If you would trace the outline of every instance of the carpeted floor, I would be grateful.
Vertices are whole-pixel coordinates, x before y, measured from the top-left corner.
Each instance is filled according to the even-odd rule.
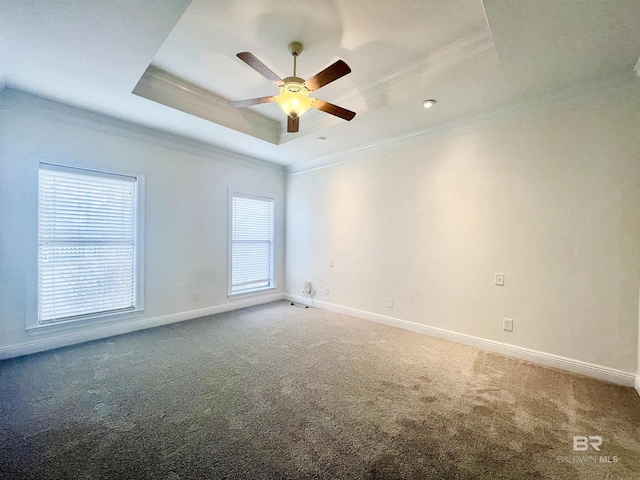
[[[297,308],[284,301],[0,362],[0,479],[53,479],[296,479],[437,479],[640,478],[640,398],[630,389],[496,355],[461,345],[317,309]],[[573,435],[602,436],[601,451],[573,452]]]

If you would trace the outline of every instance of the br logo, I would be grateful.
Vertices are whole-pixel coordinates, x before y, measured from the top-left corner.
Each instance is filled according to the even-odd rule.
[[[602,444],[603,440],[601,436],[586,436],[578,435],[573,437],[573,451],[588,451],[589,447],[596,451],[600,451],[600,445]]]

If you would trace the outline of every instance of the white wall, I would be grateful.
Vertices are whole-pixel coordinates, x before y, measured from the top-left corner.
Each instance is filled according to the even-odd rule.
[[[284,239],[285,180],[288,184],[286,290],[299,295],[305,279],[315,282],[319,300],[632,372],[640,370],[638,300],[640,269],[640,147],[636,137],[640,124],[640,95],[635,93],[579,107],[559,109],[466,133],[419,138],[353,156],[348,163],[284,177],[282,169],[199,146],[124,123],[8,90],[0,96],[0,357],[58,346],[127,330],[127,322],[94,322],[34,336],[25,333],[26,287],[32,275],[36,184],[29,180],[39,159],[90,167],[146,173],[146,309],[141,322],[131,323],[133,329],[152,325],[154,320],[172,321],[248,304],[227,299],[227,186],[276,195],[276,236]],[[281,241],[276,248],[277,295],[285,291],[284,247]],[[501,317],[514,318],[514,333],[501,331]],[[506,286],[493,287],[493,273],[505,272]],[[386,308],[387,297],[395,298],[395,308]],[[259,296],[248,303],[270,300],[273,296]],[[191,300],[193,291],[200,291],[200,302]],[[328,268],[328,258],[335,258],[335,267]],[[324,286],[330,287],[330,296],[323,295]]]
[[[284,221],[285,177],[282,169],[262,162],[248,160],[122,122],[43,100],[7,89],[0,99],[0,358],[98,337],[133,328],[152,325],[155,318],[167,322],[274,298],[270,296],[231,301],[227,299],[228,189],[229,185],[248,192],[274,194],[276,201],[276,233],[275,269],[279,295],[284,291]],[[33,257],[37,243],[35,226],[37,179],[34,175],[39,160],[73,164],[90,168],[142,173],[146,175],[146,287],[144,316],[133,320],[84,323],[33,337],[25,331],[26,285],[35,274]],[[201,295],[198,302],[191,300],[195,290]]]
[[[352,155],[346,163],[289,175],[287,191],[287,242],[286,275],[288,292],[300,296],[304,280],[313,281],[317,291],[316,300],[574,359],[632,373],[638,368],[638,292],[640,256],[640,95],[637,91],[579,106],[559,108],[462,133],[416,138],[375,150]],[[494,272],[505,272],[505,287],[493,286]],[[514,332],[502,331],[502,317],[514,319]],[[386,307],[388,296],[396,299],[393,310]],[[329,258],[335,259],[335,267],[329,268]]]

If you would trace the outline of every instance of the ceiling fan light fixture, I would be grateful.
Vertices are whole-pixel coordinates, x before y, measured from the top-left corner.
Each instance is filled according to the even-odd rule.
[[[297,57],[302,51],[302,44],[298,42],[293,42],[288,46],[293,58],[293,76],[282,79],[249,52],[239,52],[237,57],[278,87],[281,91],[279,96],[269,96],[229,102],[229,106],[233,108],[240,108],[267,103],[276,102],[287,116],[287,133],[294,133],[299,132],[299,119],[310,107],[348,121],[355,117],[356,113],[325,101],[317,98],[310,98],[309,94],[351,72],[349,67],[344,61],[339,60],[307,80],[297,77],[296,72]]]
[[[291,77],[285,80],[285,84],[280,89],[280,94],[275,98],[278,104],[285,114],[292,118],[297,118],[303,115],[311,106],[314,99],[309,97],[309,91],[305,88],[303,79],[300,79]]]

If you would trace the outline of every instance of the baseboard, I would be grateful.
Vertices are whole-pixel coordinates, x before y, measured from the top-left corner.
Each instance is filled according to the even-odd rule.
[[[496,353],[524,360],[541,365],[560,369],[626,386],[634,386],[634,377],[636,390],[640,393],[640,375],[604,366],[517,346],[472,336],[396,318],[360,310],[320,301],[314,300],[313,305],[320,308],[391,326],[400,328],[448,340]],[[290,301],[311,305],[309,298],[286,293],[285,298]]]
[[[67,332],[15,345],[0,348],[0,360],[39,352],[47,350],[100,339],[131,332],[170,324],[248,307],[284,299],[286,294],[278,293],[269,295],[260,295],[209,307],[150,318],[133,320],[115,325],[111,325],[94,328],[89,331],[85,330],[81,332]]]
[[[640,397],[640,372],[636,375],[635,380],[634,388]]]

